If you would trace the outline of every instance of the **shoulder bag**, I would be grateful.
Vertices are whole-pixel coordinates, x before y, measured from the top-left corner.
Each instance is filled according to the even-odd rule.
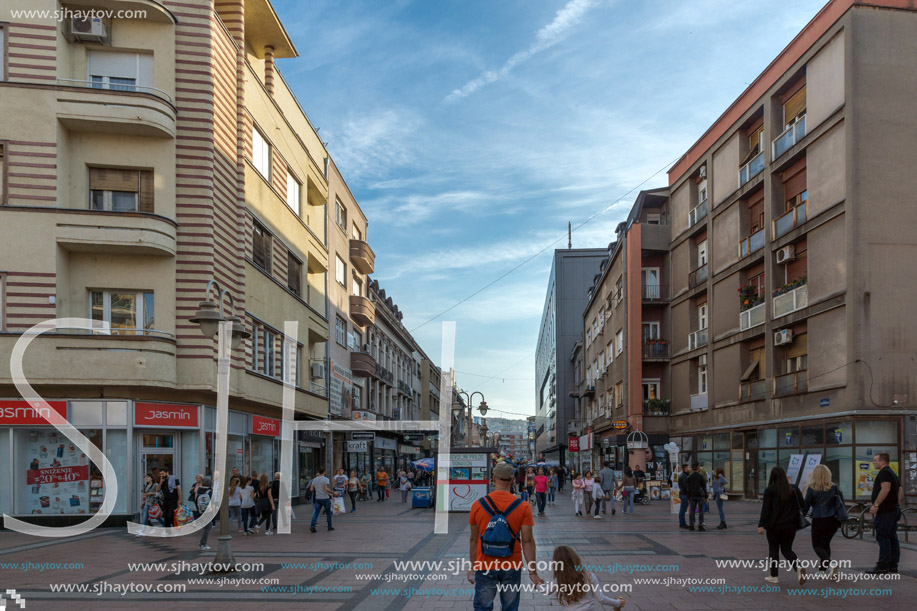
[[[846,507],[841,497],[838,493],[838,488],[834,485],[834,499],[833,497],[835,512],[835,517],[838,521],[843,522],[847,521],[849,518]]]
[[[811,524],[805,516],[805,512],[799,501],[799,495],[798,490],[795,486],[791,486],[791,493],[798,507],[797,531],[809,527]]]

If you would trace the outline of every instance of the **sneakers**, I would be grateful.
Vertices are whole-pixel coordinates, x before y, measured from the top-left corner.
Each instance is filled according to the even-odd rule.
[[[310,526],[310,532],[312,533],[316,533],[317,531],[315,527],[314,526]]]
[[[829,577],[828,577],[830,581],[832,581],[836,582],[839,580],[838,573],[838,567],[835,565],[830,568]]]
[[[601,519],[601,516],[597,514],[595,516],[594,514],[594,519]]]
[[[890,572],[888,568],[877,566],[873,567],[875,568],[865,571],[866,574],[875,575],[887,574]]]
[[[200,548],[203,551],[211,550],[211,547],[207,545],[201,545]]]
[[[356,508],[354,506],[351,511],[351,513],[355,512]]]
[[[799,585],[804,585],[806,581],[806,572],[805,568],[800,567],[800,568],[796,570]]]
[[[764,578],[766,582],[774,584],[778,584],[780,579],[776,576],[768,576]]]
[[[274,533],[274,532],[269,530],[264,534],[268,536],[275,534]]]
[[[327,531],[333,531],[335,530],[334,527],[328,527]]]

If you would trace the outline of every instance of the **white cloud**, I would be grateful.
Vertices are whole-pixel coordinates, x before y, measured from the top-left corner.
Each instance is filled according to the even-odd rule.
[[[367,176],[386,176],[392,168],[408,164],[414,157],[413,136],[423,125],[423,118],[411,111],[390,108],[346,120],[338,133],[331,130],[319,135],[328,138],[328,148],[332,152],[336,163],[349,181]]]
[[[562,40],[582,19],[586,12],[595,5],[594,0],[570,0],[564,7],[557,11],[554,20],[542,28],[536,33],[535,40],[528,48],[515,54],[508,59],[500,69],[486,71],[460,88],[454,90],[445,98],[444,102],[449,102],[466,97],[485,85],[496,81],[506,76],[518,65],[528,60],[538,53],[553,46]]]

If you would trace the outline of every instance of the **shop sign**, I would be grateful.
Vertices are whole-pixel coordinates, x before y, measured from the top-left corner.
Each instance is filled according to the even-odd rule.
[[[276,419],[262,417],[253,415],[252,418],[252,433],[254,434],[274,437],[278,437],[280,432],[280,421]]]
[[[52,412],[56,412],[62,417],[66,419],[66,411],[67,405],[65,401],[51,401],[47,403],[50,408],[40,406],[36,408],[31,406],[28,401],[17,400],[13,401],[0,401],[0,426],[19,425],[44,425],[51,426],[43,416],[50,416]]]
[[[424,433],[403,433],[403,437],[406,442],[420,441],[424,441]]]
[[[395,440],[386,438],[377,438],[374,445],[378,449],[390,450],[394,451],[397,450],[397,444]]]
[[[843,435],[843,433],[842,429],[835,429],[834,432],[835,443],[839,444],[842,443]]]
[[[161,404],[155,403],[144,403],[138,402],[134,404],[135,420],[135,426],[165,428],[198,428],[198,406],[194,405]]]
[[[376,414],[368,411],[354,410],[352,413],[352,420],[357,421],[376,421]]]
[[[618,430],[623,430],[629,428],[629,422],[626,420],[617,420],[612,423],[612,428]]]
[[[368,450],[368,441],[346,441],[346,451],[350,453],[366,453]]]
[[[352,431],[351,434],[351,440],[358,440],[375,441],[375,432],[371,431]]]
[[[402,454],[407,454],[412,455],[418,453],[418,448],[413,446],[401,445],[399,447],[399,452]]]
[[[579,452],[579,437],[569,437],[568,442],[568,450],[571,452]]]

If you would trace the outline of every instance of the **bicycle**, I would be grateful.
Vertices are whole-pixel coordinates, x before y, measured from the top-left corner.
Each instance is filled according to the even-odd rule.
[[[862,539],[865,532],[871,529],[875,537],[875,525],[873,515],[868,511],[872,503],[857,503],[848,507],[848,520],[844,521],[841,527],[842,534],[845,538],[852,539],[858,537]],[[904,508],[898,522],[898,531],[903,531],[905,535],[905,540],[907,543],[909,539],[908,535],[909,529],[906,514],[917,512],[917,508]]]

